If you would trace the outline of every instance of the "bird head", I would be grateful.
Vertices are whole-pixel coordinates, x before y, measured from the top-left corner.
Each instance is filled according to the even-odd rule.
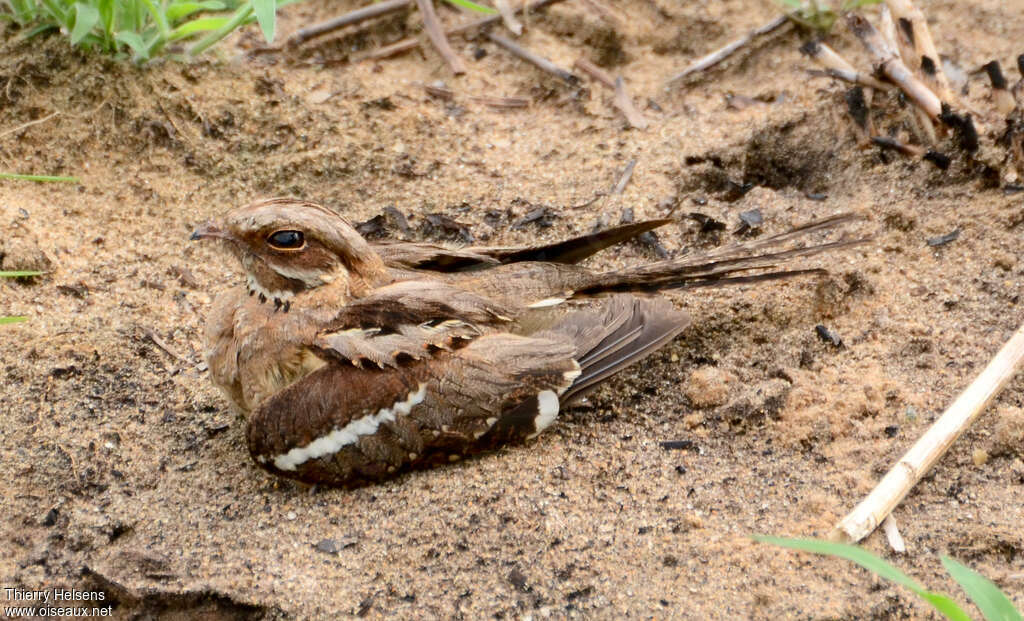
[[[208,239],[223,240],[239,259],[245,271],[250,294],[259,295],[261,300],[270,299],[279,305],[299,293],[333,283],[348,289],[354,280],[369,281],[386,271],[381,258],[345,218],[325,207],[298,199],[279,198],[258,201],[230,211],[220,223],[209,222],[198,227],[191,235],[191,240]]]

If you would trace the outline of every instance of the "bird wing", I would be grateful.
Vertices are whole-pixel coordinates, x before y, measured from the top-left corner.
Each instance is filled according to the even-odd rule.
[[[427,358],[435,351],[459,348],[488,330],[512,322],[512,310],[478,294],[435,280],[411,280],[390,284],[373,290],[367,295],[347,303],[318,335],[313,344],[325,357],[346,360],[359,367],[366,361],[379,367],[396,367],[404,361],[413,361]]]
[[[480,336],[459,350],[438,352],[429,359],[386,369],[358,368],[339,362],[330,363],[265,400],[254,411],[249,423],[248,440],[251,456],[260,465],[273,473],[311,483],[345,486],[380,480],[401,470],[447,462],[506,443],[532,437],[554,421],[559,411],[559,397],[580,373],[572,343],[500,333]]]

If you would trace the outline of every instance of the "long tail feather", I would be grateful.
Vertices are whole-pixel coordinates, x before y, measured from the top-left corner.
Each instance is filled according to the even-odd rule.
[[[787,278],[821,271],[812,269],[773,271],[751,275],[742,273],[757,270],[774,270],[782,263],[801,257],[807,257],[833,250],[856,246],[869,242],[870,238],[836,241],[801,247],[783,249],[779,248],[815,232],[829,230],[856,218],[850,213],[809,223],[782,234],[706,253],[696,254],[600,274],[590,283],[576,290],[576,295],[589,295],[619,291],[649,291],[666,289],[716,286]]]

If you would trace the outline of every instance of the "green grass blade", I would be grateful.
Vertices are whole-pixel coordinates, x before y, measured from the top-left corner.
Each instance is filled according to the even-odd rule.
[[[49,14],[51,18],[60,26],[66,27],[69,29],[74,25],[69,22],[69,13],[59,3],[54,0],[41,0],[41,4]]]
[[[16,323],[26,321],[28,317],[20,316],[0,316],[0,325]]]
[[[197,12],[206,11],[221,11],[227,8],[224,3],[214,0],[209,0],[200,2],[175,2],[168,7],[166,13],[168,20],[175,23]]]
[[[475,3],[470,0],[445,0],[450,4],[473,11],[485,14],[494,14],[498,12],[495,9]]]
[[[29,0],[8,0],[13,11],[14,18],[20,25],[24,26],[32,21],[37,17],[38,11],[34,3]]]
[[[24,39],[30,39],[42,33],[47,32],[51,30],[59,29],[58,25],[54,23],[47,23],[36,26],[24,34]]]
[[[148,47],[139,34],[127,30],[116,33],[115,40],[128,46],[134,52],[134,59],[138,62],[148,60]]]
[[[170,39],[175,40],[183,39],[201,32],[205,32],[217,30],[221,28],[228,23],[229,19],[224,17],[209,17],[195,19],[185,23],[175,29],[171,34]]]
[[[42,182],[60,182],[79,183],[79,177],[54,176],[8,173],[0,173],[0,179],[22,180]]]
[[[973,621],[956,602],[946,595],[926,590],[915,581],[897,568],[883,559],[857,546],[811,539],[786,538],[758,535],[753,537],[755,541],[774,544],[783,547],[818,554],[837,557],[852,561],[881,577],[896,583],[911,590],[952,621]]]
[[[964,590],[982,613],[987,621],[1022,621],[1022,614],[1016,610],[1012,602],[996,585],[980,574],[966,566],[947,556],[942,556],[941,560],[944,566],[949,573]]]
[[[84,4],[80,2],[76,2],[74,6],[76,15],[74,25],[71,31],[70,38],[72,45],[78,45],[89,34],[100,19],[100,13],[95,7]]]
[[[38,276],[45,273],[41,271],[27,270],[17,270],[13,271],[0,271],[0,278],[17,278]]]
[[[253,9],[261,29],[267,42],[272,44],[275,34],[276,5],[275,0],[252,0]]]
[[[160,35],[165,39],[170,36],[170,27],[165,14],[164,14],[162,6],[158,6],[151,0],[140,0],[157,25]]]
[[[187,53],[191,56],[197,56],[218,42],[229,34],[236,28],[247,20],[252,15],[253,11],[251,0],[240,7],[226,24],[221,28],[211,33],[196,43]]]
[[[115,5],[114,0],[99,0],[98,5],[98,9],[100,16],[100,22],[103,33],[104,47],[108,52],[113,52],[117,51],[117,46],[114,38],[115,22]]]

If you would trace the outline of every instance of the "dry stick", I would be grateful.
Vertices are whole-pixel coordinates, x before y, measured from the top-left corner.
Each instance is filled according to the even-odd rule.
[[[606,87],[615,91],[614,104],[622,113],[631,127],[645,130],[649,124],[647,120],[635,106],[633,101],[626,90],[622,78],[613,79],[609,74],[586,58],[582,57],[575,61],[574,67],[578,69]]]
[[[900,59],[897,51],[887,43],[876,29],[861,15],[851,12],[847,18],[849,27],[873,57],[878,71],[898,86],[911,100],[925,111],[931,119],[937,120],[942,111],[942,102],[924,83],[915,76]]]
[[[480,103],[488,106],[501,109],[524,108],[529,106],[530,100],[526,98],[518,97],[500,97],[480,96],[470,95],[469,100]]]
[[[584,57],[580,57],[574,63],[574,67],[609,89],[615,89],[615,79],[605,71]]]
[[[548,60],[526,49],[505,37],[490,31],[487,35],[488,39],[511,53],[515,56],[534,65],[544,71],[559,78],[570,85],[576,85],[579,81],[578,77]]]
[[[616,78],[615,83],[615,92],[614,103],[617,108],[622,112],[630,126],[637,129],[646,129],[649,124],[647,120],[635,106],[632,98],[626,90],[623,78],[621,76]]]
[[[600,18],[610,24],[613,28],[620,29],[623,25],[621,20],[607,7],[596,0],[583,0],[583,3],[595,13]]]
[[[849,62],[827,45],[817,41],[811,40],[801,46],[800,51],[814,60],[825,69],[825,74],[851,83],[882,90],[888,90],[890,86],[869,75],[858,72]]]
[[[420,12],[425,31],[433,44],[454,74],[459,76],[467,71],[464,63],[451,47],[434,9],[433,0],[416,0],[417,6]]]
[[[506,27],[517,36],[521,35],[523,31],[523,25],[516,19],[514,11],[509,4],[508,0],[494,0],[494,4],[499,12]]]
[[[470,95],[466,97],[472,101],[493,107],[507,109],[528,107],[530,102],[528,99],[519,97],[508,97],[480,96]],[[429,84],[421,84],[425,91],[430,95],[446,101],[451,101],[455,99],[455,92],[447,87]]]
[[[694,73],[700,72],[710,68],[726,59],[738,50],[748,44],[757,37],[770,33],[786,24],[789,20],[788,16],[782,15],[756,29],[751,31],[742,37],[705,56],[698,59],[692,63],[682,71],[667,80],[666,87]]]
[[[58,110],[44,117],[24,123],[8,130],[0,132],[0,139],[8,135],[19,132],[32,126],[46,122],[61,114]]]
[[[919,60],[910,37],[912,37],[911,31],[898,31],[896,24],[891,12],[887,6],[882,6],[880,13],[880,23],[879,32],[891,49],[897,49],[904,64],[909,68],[918,67],[914,73],[916,77],[925,81]],[[933,146],[937,140],[935,128],[927,113],[918,107],[912,107],[912,113],[919,140]],[[933,86],[928,86],[934,91]]]
[[[376,60],[406,53],[420,46],[421,42],[416,38],[406,38],[395,43],[385,46],[366,55],[360,60]],[[445,34],[450,36],[470,32],[497,23],[502,19],[500,15],[493,15],[445,30]],[[564,0],[537,0],[524,9],[520,9],[525,15],[550,5]]]
[[[622,193],[632,177],[637,161],[636,159],[631,159],[627,164],[615,186],[611,190],[609,193],[613,195]]]
[[[1013,377],[1024,359],[1024,325],[1021,325],[975,380],[962,392],[943,414],[885,476],[874,489],[853,511],[837,524],[831,535],[834,540],[845,539],[855,543],[870,534],[885,517],[889,515],[910,490],[928,471]]]
[[[399,10],[409,5],[412,0],[385,0],[371,5],[357,9],[333,19],[301,29],[288,38],[285,42],[285,47],[294,47],[302,44],[309,40],[354,24]]]
[[[886,0],[886,4],[897,21],[903,19],[910,22],[913,42],[920,63],[925,58],[930,59],[935,69],[934,74],[926,74],[926,80],[942,101],[953,103],[955,99],[946,76],[941,67],[941,59],[936,49],[924,15],[910,0]]]

